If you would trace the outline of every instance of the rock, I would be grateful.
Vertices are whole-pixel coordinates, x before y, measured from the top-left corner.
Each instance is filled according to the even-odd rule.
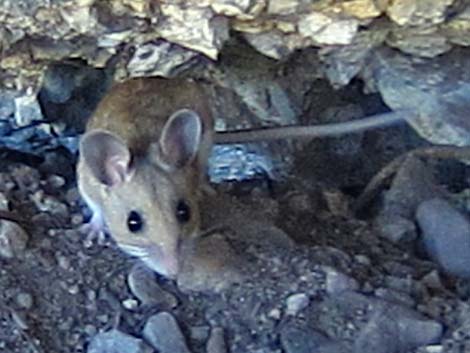
[[[416,219],[422,232],[421,240],[429,256],[441,266],[443,270],[453,275],[465,278],[470,278],[470,220],[454,208],[451,204],[444,200],[439,198],[435,198],[421,203],[416,212]]]
[[[224,329],[221,327],[215,327],[213,328],[212,328],[210,336],[206,346],[206,353],[226,353],[228,352],[225,341],[224,336]]]
[[[179,44],[184,47],[192,49],[203,53],[214,60],[217,59],[217,54],[225,40],[228,39],[228,21],[225,17],[214,18],[214,15],[210,9],[202,7],[187,7],[180,4],[168,3],[160,3],[161,13],[167,18],[158,25],[159,34],[169,41]]]
[[[390,188],[387,192],[384,199],[383,205],[375,222],[379,230],[381,235],[392,241],[408,241],[413,240],[416,236],[412,222],[416,209],[420,203],[441,193],[437,186],[437,184],[431,170],[420,160],[414,157],[406,159],[397,172]]]
[[[113,328],[112,330],[95,335],[92,339],[87,349],[87,353],[120,353],[124,352],[129,353],[152,353],[153,351],[150,347],[145,344],[142,340],[126,334]]]
[[[313,12],[302,17],[298,24],[298,29],[300,34],[305,37],[309,37],[319,44],[338,45],[345,45],[351,43],[358,30],[359,22],[355,19],[342,19],[330,17],[323,13],[319,12]]]
[[[148,319],[143,330],[143,336],[151,345],[155,349],[160,353],[188,353],[190,352],[188,348],[184,337],[175,318],[169,313],[165,312],[161,312],[155,315],[154,315]]]
[[[169,308],[175,308],[178,303],[176,297],[172,294],[164,290],[158,285],[156,277],[154,273],[141,263],[138,263],[132,267],[127,279],[128,284],[131,291],[143,305],[162,305]]]
[[[401,242],[410,242],[415,240],[417,236],[415,224],[410,220],[400,216],[392,216],[385,218],[380,218],[377,220],[377,224],[380,224],[380,230],[381,234],[391,241],[396,243]]]
[[[1,220],[0,223],[0,256],[9,259],[16,257],[23,253],[26,248],[27,243],[29,239],[29,235],[25,231],[24,229],[17,224],[9,221]]]
[[[132,77],[147,76],[170,76],[175,74],[175,69],[178,69],[182,67],[191,60],[197,57],[197,53],[186,50],[180,47],[165,41],[152,41],[152,42],[139,45],[128,64],[127,69]]]
[[[466,117],[468,109],[468,102],[466,98],[470,91],[470,63],[467,59],[470,52],[467,48],[457,49],[431,59],[424,59],[416,60],[412,56],[402,54],[398,51],[392,51],[386,48],[382,48],[374,52],[371,68],[367,71],[373,74],[370,79],[380,92],[385,103],[393,110],[409,109],[418,113],[419,117],[407,121],[422,137],[435,144],[445,144],[461,146],[469,145],[470,137],[470,121]]]
[[[289,315],[295,316],[296,315],[301,311],[307,307],[309,303],[309,299],[307,295],[303,293],[298,293],[296,294],[290,295],[286,300],[286,307],[287,305],[286,313]]]
[[[40,181],[40,177],[39,172],[35,169],[26,165],[22,165],[15,168],[14,169],[11,174],[14,181],[22,191],[23,190],[30,192],[35,192],[39,189]]]
[[[387,8],[387,14],[392,20],[402,26],[420,26],[434,24],[438,24],[444,22],[448,9],[454,2],[453,0],[439,0],[435,1],[421,0],[412,1],[406,0],[394,0]]]
[[[15,98],[15,122],[19,127],[23,127],[29,125],[34,121],[40,120],[43,118],[39,104],[35,95],[31,92],[32,93],[26,95]]]
[[[443,331],[442,324],[427,318],[411,309],[395,303],[353,292],[342,292],[341,294],[334,296],[312,306],[313,310],[310,314],[315,318],[316,328],[325,332],[331,336],[347,337],[353,341],[354,352],[369,353],[379,352],[384,353],[396,353],[411,350],[419,346],[436,343],[441,339]],[[347,328],[340,328],[335,325],[331,325],[332,322],[344,322],[343,320],[348,322]]]
[[[355,279],[344,274],[331,267],[327,266],[322,266],[322,270],[325,272],[326,278],[326,290],[328,294],[338,294],[344,291],[354,291],[359,288],[359,284]]]
[[[282,346],[287,353],[347,353],[352,351],[347,349],[347,346],[331,340],[319,332],[313,329],[297,327],[291,324],[287,324],[281,331],[280,337]]]
[[[20,292],[16,297],[16,302],[19,307],[19,308],[24,309],[31,309],[31,308],[33,304],[33,298],[31,294],[24,292]]]

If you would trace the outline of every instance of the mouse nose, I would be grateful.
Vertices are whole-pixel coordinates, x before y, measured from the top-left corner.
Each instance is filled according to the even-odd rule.
[[[161,261],[162,269],[167,273],[163,274],[168,277],[174,279],[178,275],[179,267],[177,256],[165,255]]]

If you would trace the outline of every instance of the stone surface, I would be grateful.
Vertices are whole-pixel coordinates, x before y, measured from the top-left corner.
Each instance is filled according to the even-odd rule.
[[[210,336],[207,342],[206,348],[206,352],[209,353],[226,353],[228,352],[225,341],[224,333],[224,329],[221,327],[215,327],[213,328],[212,328]]]
[[[332,342],[321,333],[314,330],[303,329],[291,324],[284,327],[281,332],[281,344],[287,353],[319,353],[324,351],[322,350]],[[348,352],[345,350],[338,350],[338,353]]]
[[[394,242],[407,241],[413,241],[416,237],[416,230],[413,222],[416,209],[420,203],[434,197],[442,192],[439,188],[430,168],[423,162],[415,157],[406,159],[397,172],[390,187],[385,196],[382,207],[375,222],[381,233],[385,237]]]
[[[29,236],[21,226],[13,222],[2,220],[0,223],[0,256],[7,259],[11,259],[19,256],[24,253],[27,243],[29,239]]]
[[[467,59],[470,54],[470,49],[458,49],[432,59],[423,59],[417,60],[405,55],[386,49],[382,49],[374,54],[377,59],[372,66],[374,80],[386,104],[393,109],[410,109],[417,112],[419,117],[407,120],[409,124],[423,137],[436,144],[451,144],[460,146],[469,145],[470,141],[470,121],[467,117],[469,106],[466,98],[470,91],[470,63]]]
[[[335,295],[333,294],[338,294],[344,291],[353,291],[358,289],[359,285],[357,281],[353,278],[331,267],[326,266],[322,266],[323,271],[325,272],[326,278],[326,291],[330,294]]]
[[[338,338],[354,337],[353,342],[354,352],[374,353],[379,351],[392,353],[405,351],[423,345],[436,343],[440,340],[443,332],[442,324],[427,318],[408,308],[398,304],[352,292],[344,292],[321,303],[315,304],[311,313],[318,324],[317,327],[326,333]],[[349,326],[351,331],[334,332],[334,327],[328,326],[328,317],[332,315],[338,320],[351,320]]]
[[[148,319],[143,330],[143,335],[148,342],[160,353],[190,353],[184,337],[178,324],[174,317],[169,312],[161,312]]]
[[[307,295],[303,293],[296,293],[298,294],[293,294],[289,296],[286,300],[286,311],[287,315],[291,315],[295,316],[296,315],[308,306],[309,302],[309,299]]]
[[[422,232],[421,240],[429,256],[437,262],[445,272],[465,278],[470,278],[470,222],[469,218],[458,211],[448,202],[443,199],[436,198],[422,202],[416,212],[416,219]]]
[[[450,6],[454,3],[454,0],[418,0],[414,1],[406,0],[395,0],[388,6],[387,11],[388,16],[394,21],[400,25],[406,25],[417,26],[422,25],[437,24],[441,23],[445,20],[446,12]]]
[[[114,329],[112,330],[100,333],[93,337],[87,349],[87,353],[120,353],[124,352],[129,353],[152,353],[153,351],[150,347],[145,344],[142,340],[126,334],[120,331]]]

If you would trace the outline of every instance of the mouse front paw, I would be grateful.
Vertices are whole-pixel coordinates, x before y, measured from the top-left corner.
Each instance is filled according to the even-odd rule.
[[[106,232],[104,222],[100,214],[94,213],[90,221],[81,225],[79,228],[79,233],[86,235],[86,237],[84,241],[84,245],[86,248],[90,248],[95,240],[101,245],[105,243],[106,236]]]

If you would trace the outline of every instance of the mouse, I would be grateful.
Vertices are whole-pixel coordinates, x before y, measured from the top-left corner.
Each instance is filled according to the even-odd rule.
[[[87,123],[85,131],[80,138],[77,168],[77,181],[79,193],[92,212],[91,220],[81,227],[88,235],[109,234],[123,251],[142,260],[152,270],[168,278],[176,278],[181,266],[179,258],[181,244],[188,240],[197,238],[200,233],[199,204],[204,187],[207,183],[207,162],[213,145],[295,138],[308,138],[340,135],[383,126],[404,120],[411,112],[404,111],[392,112],[349,122],[324,125],[277,127],[221,132],[215,132],[208,83],[192,79],[155,77],[140,77],[114,84],[101,101]]]
[[[153,77],[149,78],[135,78],[113,85],[94,111],[79,142],[79,155],[77,163],[77,182],[79,193],[92,212],[91,219],[80,229],[92,236],[103,232],[112,236],[119,248],[131,255],[140,258],[151,269],[167,278],[175,278],[179,269],[178,254],[181,242],[196,236],[199,230],[200,220],[198,205],[205,176],[208,158],[213,142],[213,118],[204,84],[190,79]]]

